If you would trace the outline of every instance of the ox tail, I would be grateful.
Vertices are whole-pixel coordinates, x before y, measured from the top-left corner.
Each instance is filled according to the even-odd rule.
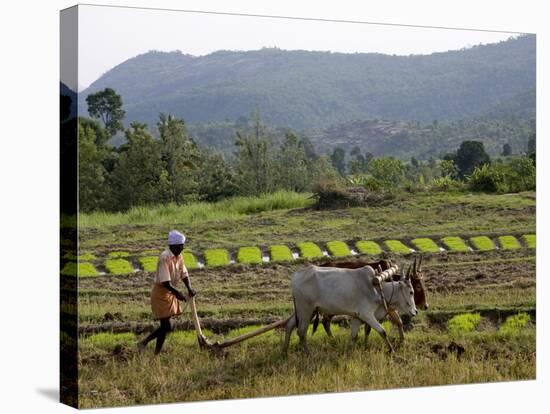
[[[295,298],[293,294],[293,298],[294,312],[296,328],[298,327],[298,321],[299,323],[298,319],[296,305]]]
[[[313,322],[312,335],[312,337],[315,333],[319,324],[319,319],[320,319],[318,310],[317,312],[316,310]]]

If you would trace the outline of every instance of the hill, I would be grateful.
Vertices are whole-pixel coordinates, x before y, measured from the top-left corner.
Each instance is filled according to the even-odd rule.
[[[297,129],[323,128],[360,119],[380,119],[427,122],[460,120],[503,110],[522,114],[535,112],[528,95],[535,90],[535,36],[526,35],[498,43],[427,55],[393,56],[374,53],[357,53],[351,54],[311,51],[291,51],[269,48],[253,51],[219,51],[199,57],[173,52],[152,51],[125,61],[106,73],[80,95],[82,104],[87,94],[112,86],[122,96],[127,114],[126,121],[138,120],[154,126],[159,112],[171,113],[193,124],[215,121],[232,121],[249,114],[258,107],[266,123]],[[519,107],[509,106],[519,95],[527,97]]]

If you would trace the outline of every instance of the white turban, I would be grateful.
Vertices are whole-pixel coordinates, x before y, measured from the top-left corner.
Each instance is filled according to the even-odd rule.
[[[168,244],[171,245],[175,245],[184,244],[186,239],[184,235],[178,231],[177,230],[173,230],[169,232],[168,239]]]

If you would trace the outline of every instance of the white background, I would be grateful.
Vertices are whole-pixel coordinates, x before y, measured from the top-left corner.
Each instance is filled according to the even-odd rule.
[[[0,131],[1,221],[0,277],[2,281],[0,340],[0,406],[3,412],[69,412],[73,409],[58,404],[58,313],[59,309],[58,278],[58,166],[59,10],[74,4],[68,0],[3,2],[0,17],[0,77],[1,127]],[[201,403],[190,403],[101,410],[108,413],[121,412],[150,413],[155,412],[217,413],[238,410],[244,413],[287,413],[307,410],[311,412],[384,412],[461,413],[468,412],[529,413],[547,412],[548,392],[548,335],[543,324],[546,319],[550,294],[543,270],[548,263],[545,253],[549,222],[546,217],[548,166],[544,161],[547,150],[543,130],[548,128],[548,117],[544,118],[544,98],[548,98],[548,87],[544,85],[543,68],[549,54],[548,45],[549,27],[542,1],[386,1],[269,1],[223,0],[181,1],[104,1],[108,4],[321,18],[537,33],[538,184],[537,325],[537,381],[509,383],[436,387],[399,390]]]

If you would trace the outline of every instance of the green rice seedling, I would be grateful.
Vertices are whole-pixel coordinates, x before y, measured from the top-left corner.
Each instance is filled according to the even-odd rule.
[[[339,241],[330,241],[325,245],[327,245],[327,249],[330,255],[337,257],[351,256],[351,252],[348,246],[345,242]]]
[[[321,250],[315,243],[311,242],[300,242],[296,244],[298,245],[297,246],[300,251],[300,256],[304,258],[316,258],[323,257],[322,251]]]
[[[499,236],[498,239],[500,246],[504,249],[508,250],[521,248],[521,245],[517,239],[513,236]]]
[[[187,269],[189,270],[196,269],[199,267],[196,259],[193,253],[189,251],[184,250],[182,254],[183,254],[183,260]]]
[[[478,325],[482,317],[478,313],[474,314],[470,313],[456,315],[448,321],[448,331],[451,336],[455,336],[473,331]]]
[[[448,236],[441,239],[447,249],[451,251],[460,252],[466,252],[470,251],[469,247],[466,244],[463,239],[457,236]]]
[[[440,251],[438,245],[432,240],[428,238],[416,238],[411,241],[412,243],[416,248],[418,250],[422,252],[434,253],[438,253]]]
[[[402,254],[406,254],[411,253],[411,250],[399,240],[387,240],[384,242],[389,249],[394,253]]]
[[[521,331],[531,319],[528,313],[521,312],[516,315],[510,316],[507,318],[505,322],[501,325],[499,329],[499,333],[503,335],[512,335],[520,333]]]
[[[157,267],[158,260],[158,256],[144,256],[146,257],[141,257],[139,258],[139,262],[144,271],[149,272],[155,272]]]
[[[526,244],[528,248],[536,248],[536,235],[532,234],[530,234],[522,236],[522,238]]]
[[[485,236],[475,236],[477,237],[472,237],[471,236],[470,241],[473,245],[475,249],[482,251],[488,251],[496,249],[494,243],[489,237]]]
[[[258,247],[241,247],[238,251],[237,258],[238,263],[254,264],[260,264],[262,261],[261,252]]]
[[[382,249],[380,247],[377,242],[371,241],[359,241],[355,244],[359,252],[363,254],[376,255],[378,255],[382,253]]]
[[[123,259],[107,259],[105,262],[105,266],[109,274],[126,274],[133,273],[134,270],[131,264],[127,260]]]
[[[224,249],[207,249],[204,253],[206,264],[208,266],[216,267],[217,266],[225,266],[229,264],[229,253]]]
[[[273,245],[268,248],[271,260],[272,261],[292,261],[293,259],[292,253],[288,246],[284,245]]]
[[[80,255],[75,255],[69,252],[64,255],[65,260],[66,259],[80,261],[86,262],[87,261],[92,261],[96,259],[96,256],[91,253],[84,253]]]
[[[93,265],[93,264],[85,262],[67,262],[61,271],[62,275],[74,276],[83,277],[90,277],[99,276],[99,274]]]
[[[137,254],[140,256],[149,256],[160,255],[161,252],[162,251],[153,249],[154,250],[148,250],[142,251]]]
[[[129,254],[128,252],[120,251],[114,251],[116,252],[112,252],[108,253],[108,257],[111,258],[124,258],[129,256]]]

